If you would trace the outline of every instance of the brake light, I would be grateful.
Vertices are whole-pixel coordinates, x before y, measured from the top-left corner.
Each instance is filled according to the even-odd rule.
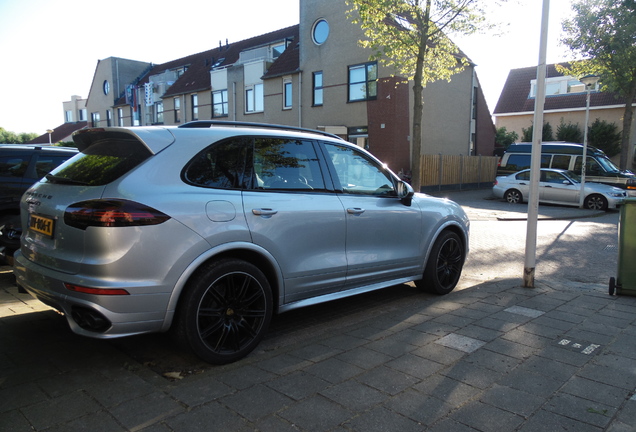
[[[118,199],[98,199],[79,202],[71,205],[65,210],[64,221],[67,225],[84,230],[88,227],[120,227],[137,226],[158,225],[171,218],[167,215],[155,209],[133,201]]]
[[[130,295],[128,291],[124,289],[111,289],[93,288],[76,285],[68,283],[64,283],[66,289],[71,291],[83,293],[87,294],[102,295]]]

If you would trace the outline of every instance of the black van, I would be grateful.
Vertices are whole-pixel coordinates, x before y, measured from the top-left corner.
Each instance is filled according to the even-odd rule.
[[[627,190],[630,197],[636,197],[636,176],[631,171],[621,170],[607,157],[603,151],[589,145],[587,149],[586,181],[597,182],[619,187]],[[580,175],[583,150],[583,145],[574,143],[558,142],[541,143],[541,168],[553,168],[570,170]],[[530,167],[532,147],[532,143],[517,143],[511,145],[504,154],[500,162],[497,172],[498,176],[508,175]]]
[[[29,187],[56,167],[79,152],[76,148],[40,145],[2,144],[0,148],[0,266],[4,263],[12,264],[12,254],[19,246],[19,237],[21,233],[19,215],[19,205],[22,195]]]

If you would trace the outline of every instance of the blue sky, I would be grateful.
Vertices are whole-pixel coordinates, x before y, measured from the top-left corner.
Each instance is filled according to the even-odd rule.
[[[0,107],[0,127],[17,133],[28,132],[43,134],[47,129],[59,126],[64,120],[62,103],[71,99],[72,94],[87,98],[97,61],[111,56],[150,62],[158,64],[216,47],[221,40],[237,41],[299,23],[298,0],[235,0],[230,2],[191,0],[111,0],[104,2],[80,0],[0,0],[0,52],[4,61],[0,71],[0,89],[4,99]],[[538,61],[539,37],[542,4],[541,0],[510,0],[489,18],[504,24],[505,36],[478,35],[455,40],[463,51],[478,65],[477,72],[492,112],[510,69],[536,65]],[[560,23],[569,11],[570,0],[551,0],[548,63],[571,59],[564,48],[558,46]]]

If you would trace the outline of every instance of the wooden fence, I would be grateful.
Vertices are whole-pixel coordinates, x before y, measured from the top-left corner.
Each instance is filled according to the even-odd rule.
[[[423,155],[421,162],[421,191],[426,192],[432,192],[444,190],[455,190],[474,189],[491,187],[495,179],[499,157],[493,156],[475,156],[453,155],[439,155]]]

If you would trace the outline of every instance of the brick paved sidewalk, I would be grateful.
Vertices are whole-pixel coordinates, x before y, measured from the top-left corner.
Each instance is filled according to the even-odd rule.
[[[518,280],[496,280],[482,283],[439,297],[422,294],[408,285],[280,316],[274,322],[270,334],[253,355],[232,365],[214,368],[176,351],[161,334],[112,341],[100,341],[72,335],[61,317],[23,294],[18,294],[6,271],[0,274],[0,431],[333,431],[613,431],[636,431],[636,298],[607,295],[607,286],[575,284],[565,281],[538,284],[535,289],[521,288]],[[151,356],[148,360],[141,357],[139,351]]]

